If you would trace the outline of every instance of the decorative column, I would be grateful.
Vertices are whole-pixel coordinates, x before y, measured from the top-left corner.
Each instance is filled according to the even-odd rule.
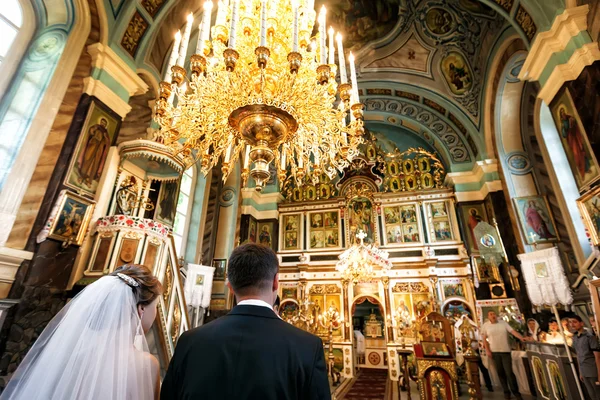
[[[349,299],[348,292],[349,281],[345,279],[342,282],[343,291],[342,289],[342,300],[344,307],[344,341],[351,341],[352,337],[350,333],[350,319],[349,311],[350,303]]]
[[[469,389],[468,388],[469,400],[480,400],[483,398],[481,390],[481,386],[479,374],[478,361],[478,355],[470,355],[464,354],[464,357],[466,365],[466,376]]]
[[[387,331],[388,339],[388,343],[393,342],[394,339],[393,334],[393,326],[386,321],[391,321],[390,315],[391,311],[391,306],[389,292],[389,277],[384,275],[381,279],[384,289],[384,295],[386,311],[388,315],[383,317],[386,322]]]

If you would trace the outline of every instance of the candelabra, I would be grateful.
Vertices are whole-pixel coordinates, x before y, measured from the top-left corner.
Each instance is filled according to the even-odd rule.
[[[396,342],[399,340],[403,349],[405,348],[406,342],[406,337],[414,337],[414,326],[410,317],[410,315],[407,311],[403,312],[399,310],[393,314],[393,319],[388,317],[388,324],[390,324],[394,327],[396,334]]]
[[[379,249],[374,245],[364,245],[364,239],[367,235],[361,230],[355,235],[361,242],[354,245],[338,256],[339,260],[336,265],[336,269],[340,272],[342,278],[353,282],[354,284],[371,280],[374,276],[373,266],[380,266],[385,273],[392,268],[392,264],[388,259],[388,252]]]
[[[339,384],[340,378],[340,374],[335,371],[334,364],[335,364],[333,352],[333,333],[334,329],[338,329],[343,323],[343,319],[337,309],[332,305],[323,313],[318,317],[318,321],[321,326],[328,329],[328,373],[332,384],[335,385]]]
[[[280,182],[290,173],[300,184],[308,174],[316,185],[323,173],[331,177],[349,165],[358,152],[357,146],[362,143],[364,106],[359,101],[354,58],[350,52],[350,81],[346,69],[346,61],[340,32],[336,36],[338,63],[335,63],[334,31],[330,29],[327,47],[326,12],[324,6],[319,14],[319,28],[313,42],[311,36],[315,17],[314,0],[219,0],[216,20],[211,30],[212,1],[206,1],[196,51],[189,59],[190,77],[184,68],[193,17],[189,17],[184,33],[177,35],[155,110],[155,120],[160,126],[160,140],[175,152],[193,156],[205,174],[222,160],[223,180],[231,173],[239,156],[244,153],[242,175],[244,183],[249,175],[255,180],[257,190],[261,190],[270,177],[269,165],[274,162]],[[340,84],[335,81],[339,68]]]
[[[305,298],[299,301],[298,307],[295,312],[290,315],[285,317],[284,320],[289,323],[295,326],[308,332],[314,332],[314,325],[315,319],[313,315],[310,307],[312,304],[312,302]]]

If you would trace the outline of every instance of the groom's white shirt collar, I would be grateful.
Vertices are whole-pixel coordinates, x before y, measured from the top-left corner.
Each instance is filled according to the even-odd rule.
[[[272,310],[273,310],[273,307],[264,301],[263,300],[255,299],[246,299],[248,300],[243,300],[236,304],[239,305],[244,305],[259,306],[268,308]]]
[[[255,299],[249,299],[247,300],[243,300],[236,304],[238,305],[242,305],[259,306],[268,308],[275,313],[277,317],[281,319],[281,316],[273,310],[273,307],[264,301],[263,300]]]

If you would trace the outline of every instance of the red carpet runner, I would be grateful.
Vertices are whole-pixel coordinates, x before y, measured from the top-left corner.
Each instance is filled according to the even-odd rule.
[[[362,369],[357,379],[349,391],[344,398],[344,400],[384,400],[385,396],[388,371],[380,369]]]

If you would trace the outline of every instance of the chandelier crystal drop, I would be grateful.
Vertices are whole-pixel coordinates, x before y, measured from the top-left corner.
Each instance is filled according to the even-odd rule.
[[[385,251],[378,248],[374,245],[364,245],[364,239],[367,235],[361,230],[357,233],[356,237],[360,239],[360,243],[354,245],[338,256],[339,260],[336,265],[336,269],[341,275],[343,280],[348,280],[354,283],[367,282],[371,280],[375,277],[374,267],[379,266],[385,274],[392,268],[392,264],[388,259],[389,254]]]
[[[183,35],[177,34],[155,111],[155,120],[160,127],[158,138],[175,152],[197,161],[204,175],[221,161],[224,181],[233,170],[238,159],[242,157],[242,178],[245,184],[249,175],[253,178],[259,192],[271,176],[269,166],[273,161],[281,184],[289,173],[301,184],[307,175],[316,184],[324,173],[331,178],[347,166],[358,153],[357,146],[362,143],[363,125],[363,106],[359,101],[354,60],[350,53],[350,80],[347,74],[341,34],[337,34],[335,49],[333,28],[326,34],[326,12],[324,6],[320,13],[318,34],[311,38],[315,17],[314,0],[219,0],[215,24],[211,27],[212,2],[206,1],[196,51],[189,59],[190,74],[183,68],[193,20],[191,13]],[[340,85],[335,81],[339,67]]]

